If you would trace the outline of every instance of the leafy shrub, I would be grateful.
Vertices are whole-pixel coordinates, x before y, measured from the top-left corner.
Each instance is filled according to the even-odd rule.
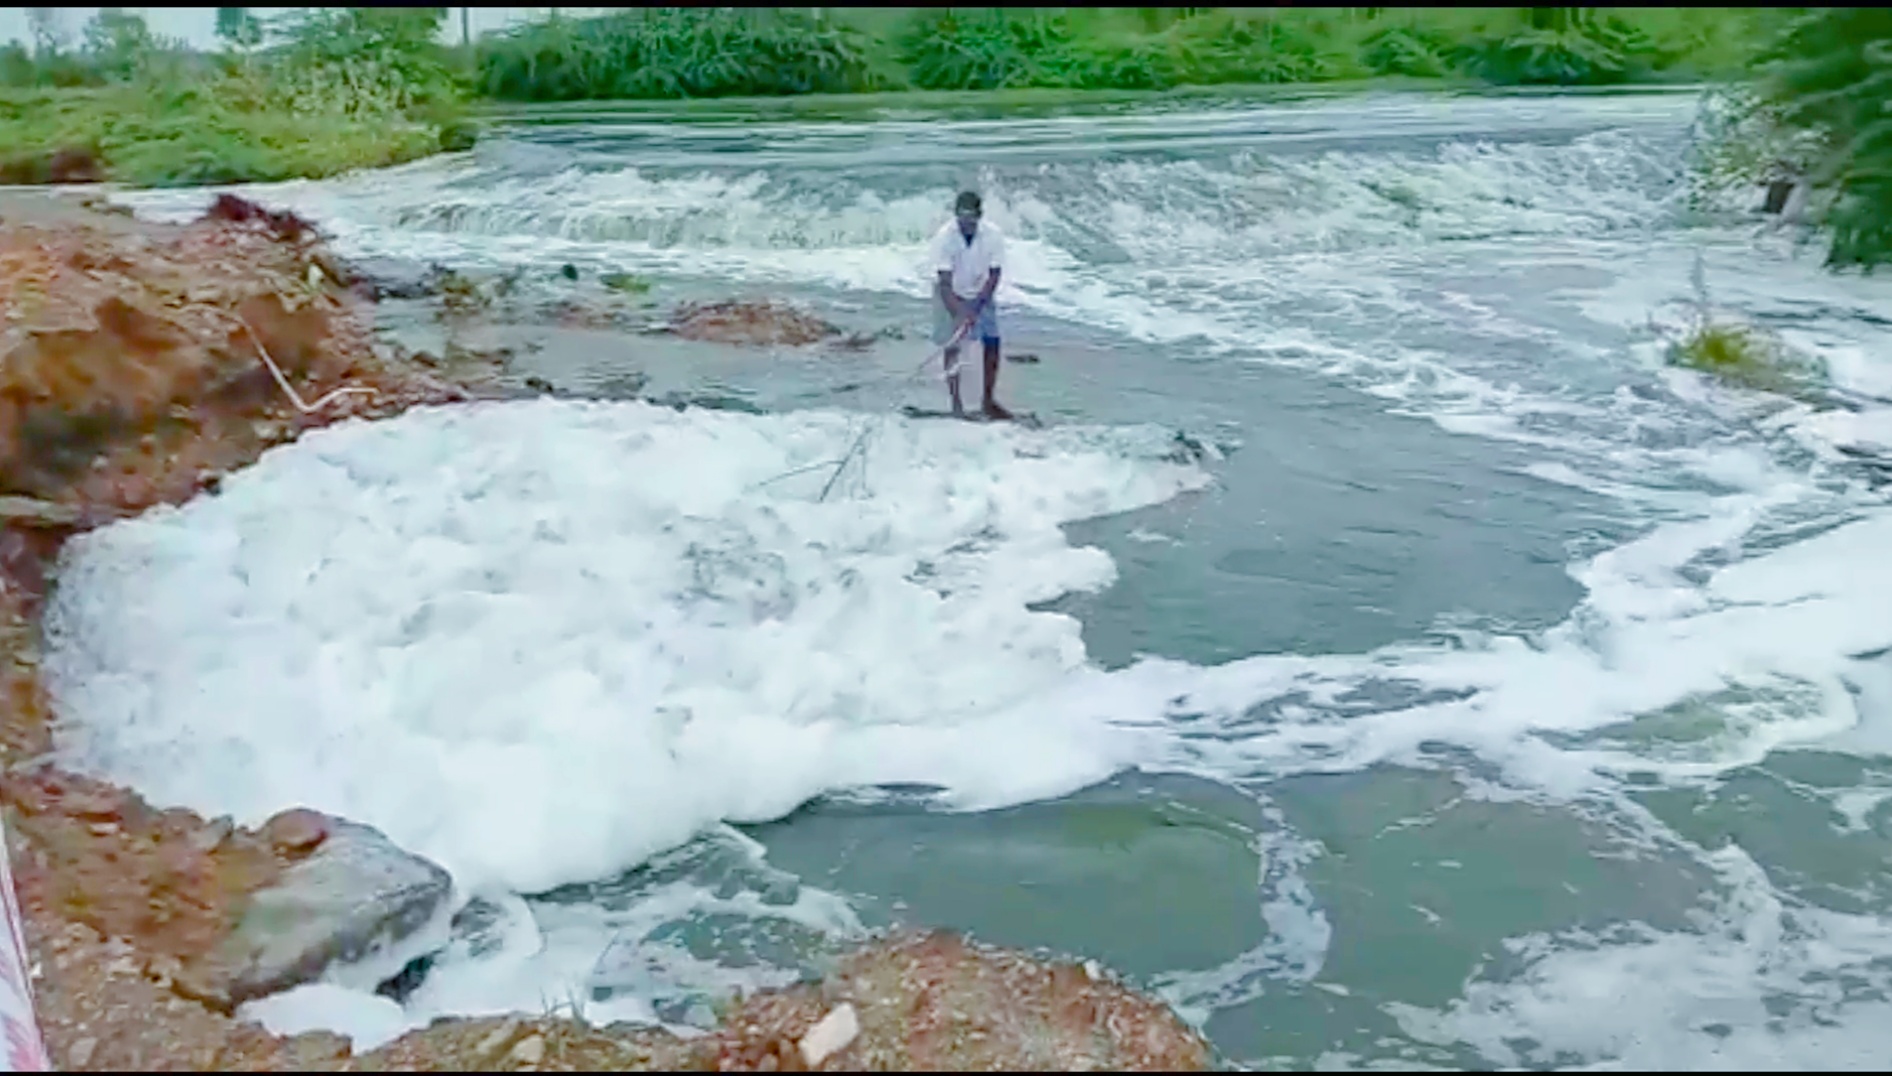
[[[646,8],[581,19],[556,18],[525,26],[483,44],[479,56],[480,83],[485,92],[504,101],[547,101],[628,98],[680,98],[853,92],[877,87],[879,81],[860,31],[799,9]]]
[[[1043,9],[942,9],[919,9],[897,40],[899,59],[906,68],[913,85],[923,89],[1002,89],[1032,86],[1083,85],[1084,72],[1101,69],[1111,61],[1095,52],[1081,54],[1074,48],[1070,27],[1061,14]]]
[[[1362,42],[1360,56],[1362,64],[1373,74],[1419,77],[1438,77],[1447,73],[1448,66],[1443,49],[1412,28],[1401,26],[1387,26],[1372,34]]]
[[[1626,81],[1629,70],[1623,55],[1607,43],[1581,30],[1528,29],[1484,44],[1468,55],[1468,70],[1484,80],[1501,85],[1602,85]]]

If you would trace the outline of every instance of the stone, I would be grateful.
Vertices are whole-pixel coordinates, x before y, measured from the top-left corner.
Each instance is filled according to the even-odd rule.
[[[234,831],[233,819],[226,815],[211,820],[203,826],[192,831],[188,838],[189,846],[199,852],[209,853],[219,847]]]
[[[523,1039],[514,1046],[509,1053],[510,1060],[522,1065],[536,1065],[543,1061],[545,1053],[545,1040],[541,1035],[533,1034]]]
[[[67,1051],[69,1069],[82,1070],[87,1068],[99,1044],[98,1039],[94,1037],[85,1037],[74,1041]]]
[[[803,1060],[811,1067],[819,1065],[828,1057],[846,1048],[860,1033],[858,1016],[852,1004],[843,1002],[816,1023],[800,1040],[799,1047]]]
[[[123,806],[122,797],[109,791],[97,790],[77,790],[65,796],[62,803],[65,810],[75,817],[92,821],[109,821],[118,819]]]
[[[266,821],[261,831],[277,853],[286,857],[300,857],[313,851],[329,836],[330,824],[327,817],[318,812],[304,808],[294,808],[280,812]]]
[[[78,525],[82,519],[81,510],[74,506],[50,502],[36,498],[14,495],[0,495],[0,523],[14,523],[26,526],[49,528],[64,528]]]
[[[374,828],[340,819],[326,819],[326,838],[305,858],[288,866],[276,883],[253,894],[242,919],[211,960],[205,962],[213,982],[204,985],[205,1001],[230,1007],[318,979],[331,965],[350,963],[409,940],[433,922],[450,898],[451,877],[442,867],[400,849]]]
[[[365,258],[353,261],[345,269],[349,283],[375,301],[387,299],[417,299],[429,297],[439,292],[446,273],[441,267],[387,258]]]
[[[285,1044],[292,1070],[308,1071],[311,1067],[322,1063],[344,1061],[352,1055],[352,1042],[347,1038],[332,1031],[312,1031],[289,1038]]]
[[[487,1057],[495,1054],[505,1046],[518,1031],[520,1026],[516,1019],[508,1019],[483,1038],[474,1050],[477,1057]]]

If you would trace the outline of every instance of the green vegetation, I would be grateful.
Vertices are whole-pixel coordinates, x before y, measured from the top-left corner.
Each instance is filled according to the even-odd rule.
[[[1724,312],[1716,312],[1709,297],[1703,260],[1698,253],[1690,276],[1694,297],[1688,323],[1672,335],[1666,352],[1669,364],[1693,369],[1737,386],[1817,403],[1828,371],[1818,358],[1797,352],[1776,334]]]
[[[1757,59],[1758,77],[1723,94],[1695,163],[1693,199],[1702,206],[1729,191],[1746,192],[1761,183],[1805,183],[1810,191],[1810,217],[1828,236],[1827,266],[1835,270],[1856,268],[1868,272],[1892,260],[1892,110],[1892,10],[1881,8],[1791,9],[1773,14],[1779,24]]]
[[[1586,86],[1709,81],[1723,84],[1724,115],[1697,160],[1697,195],[1795,179],[1812,186],[1811,214],[1830,234],[1829,266],[1870,270],[1892,258],[1892,9],[1764,9],[1682,8],[1270,8],[1017,8],[861,9],[629,8],[590,18],[549,17],[458,50],[437,43],[446,8],[299,9],[288,17],[262,21],[245,8],[217,8],[219,52],[206,56],[152,34],[139,16],[105,7],[75,36],[64,31],[61,8],[26,8],[33,43],[0,47],[0,183],[104,177],[146,186],[326,176],[470,146],[474,130],[466,118],[472,99],[518,104],[636,99],[656,102],[748,97],[840,110],[903,93],[911,104],[974,92],[988,103],[1158,91],[1248,93],[1259,87],[1395,80],[1423,85]]]
[[[1056,8],[827,9],[645,8],[580,19],[554,18],[487,39],[479,49],[480,86],[495,99],[522,102],[919,90],[1067,89],[1160,90],[1181,86],[1326,82],[1394,76],[1474,80],[1497,85],[1598,85],[1738,76],[1749,62],[1771,15],[1742,9],[1532,8],[1456,9],[1070,9]]]
[[[870,61],[865,33],[799,9],[646,8],[586,19],[553,18],[496,39],[482,48],[479,58],[480,84],[485,93],[502,100],[553,101],[856,92],[880,87],[883,80]]]
[[[1793,21],[1768,50],[1769,71],[1763,86],[1763,105],[1771,110],[1777,126],[1811,134],[1818,151],[1805,174],[1815,185],[1829,189],[1834,199],[1823,220],[1832,235],[1827,264],[1835,268],[1858,267],[1869,270],[1892,259],[1892,107],[1892,8],[1816,8]]]
[[[32,52],[16,45],[0,51],[0,182],[29,182],[103,176],[137,185],[160,186],[320,177],[358,168],[389,165],[469,144],[464,88],[455,80],[447,51],[433,42],[446,9],[308,9],[267,26],[243,9],[218,9],[219,33],[227,48],[220,56],[204,56],[152,36],[140,17],[105,8],[86,26],[82,46],[67,49],[51,29],[54,9],[32,9],[36,41]]]
[[[1780,340],[1756,326],[1731,320],[1705,318],[1669,348],[1670,363],[1703,372],[1742,387],[1798,398],[1809,398],[1816,389],[1822,371],[1817,363],[1791,352]]]

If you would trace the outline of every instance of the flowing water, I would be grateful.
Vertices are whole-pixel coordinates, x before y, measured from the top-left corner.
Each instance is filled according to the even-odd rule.
[[[1883,1067],[1892,1049],[1892,514],[1878,472],[1845,450],[1884,432],[1892,398],[1892,287],[1834,276],[1734,205],[1691,215],[1681,184],[1698,98],[1669,92],[1616,95],[1391,96],[1000,112],[773,115],[739,108],[599,111],[515,124],[468,156],[254,194],[317,216],[345,251],[514,270],[555,289],[559,266],[646,273],[668,298],[738,294],[794,299],[851,328],[927,324],[921,250],[960,186],[976,186],[1012,243],[1001,299],[1008,345],[1041,361],[1004,367],[1002,396],[1048,420],[1043,431],[898,418],[898,403],[943,404],[917,334],[860,352],[751,352],[607,333],[536,356],[570,383],[628,374],[737,402],[736,411],[540,399],[329,430],[272,453],[215,497],[92,534],[72,549],[51,626],[70,754],[163,800],[252,820],[297,803],[360,818],[450,867],[467,898],[455,941],[404,1005],[333,987],[265,1007],[278,1025],[340,1024],[372,1039],[436,1014],[582,1005],[592,1017],[698,1022],[721,990],[794,979],[852,936],[892,921],[959,926],[991,941],[1095,957],[1171,1000],[1234,1064],[1312,1066]],[[1667,368],[1649,318],[1688,298],[1698,258],[1710,295],[1828,361],[1838,408],[1817,409]],[[142,213],[188,215],[203,193],[127,195]]]

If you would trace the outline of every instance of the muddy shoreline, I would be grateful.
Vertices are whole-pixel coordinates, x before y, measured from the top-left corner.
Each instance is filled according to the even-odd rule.
[[[590,1027],[579,1015],[442,1020],[359,1056],[336,1034],[273,1035],[234,1016],[244,975],[231,939],[254,930],[259,900],[283,892],[363,827],[308,811],[288,811],[255,830],[148,803],[131,791],[63,771],[51,762],[53,710],[39,675],[39,617],[63,540],[93,527],[206,493],[268,448],[343,418],[384,419],[409,408],[549,391],[504,377],[505,356],[471,349],[435,357],[388,343],[374,332],[374,303],[387,297],[385,285],[336,260],[302,222],[232,201],[191,225],[155,225],[68,196],[0,194],[0,747],[7,760],[0,791],[41,1030],[55,1068],[304,1070],[680,1068],[738,1070],[823,1068],[1204,1068],[1209,1048],[1163,1004],[1140,996],[1091,964],[1047,960],[976,945],[946,933],[900,933],[857,948],[822,980],[734,1000],[718,1030],[685,1040],[655,1027]],[[662,330],[699,339],[773,346],[865,346],[816,318],[768,304],[708,304],[672,311]],[[628,298],[570,304],[560,316],[589,330],[628,332],[642,315]],[[491,306],[490,286],[434,282],[408,299]]]

